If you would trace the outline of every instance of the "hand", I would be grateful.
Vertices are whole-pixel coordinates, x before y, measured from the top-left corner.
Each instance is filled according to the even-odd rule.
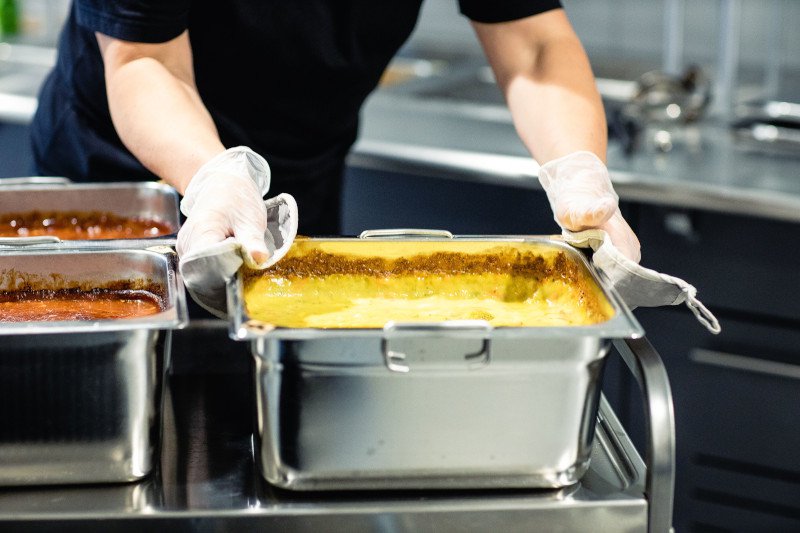
[[[257,267],[271,257],[264,239],[267,228],[267,210],[262,198],[270,186],[270,168],[263,158],[248,148],[236,147],[225,151],[201,167],[189,183],[181,203],[181,210],[188,219],[178,232],[177,251],[181,258],[196,256],[231,237],[243,248],[245,261],[249,266]]]
[[[637,263],[641,260],[640,243],[637,237],[623,217],[618,207],[610,219],[600,225],[599,228],[605,231],[609,236],[614,247],[622,253],[626,257]]]
[[[549,162],[540,168],[539,179],[547,195],[556,221],[561,227],[570,231],[579,231],[592,228],[604,229],[609,235],[613,244],[627,257],[637,263],[640,259],[640,247],[638,239],[620,213],[618,206],[618,197],[613,188],[605,164],[594,154],[587,151],[579,151]]]

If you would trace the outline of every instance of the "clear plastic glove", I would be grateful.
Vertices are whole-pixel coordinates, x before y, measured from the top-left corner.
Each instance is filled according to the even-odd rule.
[[[610,240],[618,251],[622,253],[627,258],[639,264],[641,259],[640,242],[635,234],[623,217],[618,207],[609,220],[599,225],[599,228],[605,231],[608,235]]]
[[[281,194],[265,201],[261,198],[268,191],[270,179],[269,168],[265,160],[248,148],[238,147],[226,151],[205,164],[192,179],[181,203],[181,210],[188,218],[178,233],[177,248],[180,259],[180,270],[189,293],[203,307],[219,317],[226,317],[226,284],[236,273],[243,262],[252,268],[265,268],[275,263],[286,254],[296,235],[298,220],[297,204],[291,195]]]
[[[263,198],[270,186],[270,168],[262,157],[246,147],[237,147],[229,149],[210,160],[198,170],[186,190],[180,208],[187,219],[179,231],[177,239],[177,250],[180,257],[187,256],[232,237],[241,245],[248,266],[256,267],[268,259],[269,255],[264,238],[267,225],[267,213]]]
[[[549,162],[541,166],[539,172],[539,180],[548,197],[555,219],[559,226],[568,231],[579,231],[591,228],[600,228],[606,231],[614,244],[625,256],[637,263],[640,259],[640,246],[637,238],[622,216],[618,206],[618,197],[612,186],[606,166],[595,154],[587,151],[579,151]]]
[[[180,257],[180,271],[189,293],[198,304],[220,318],[225,318],[227,309],[227,283],[234,277],[244,261],[242,257],[242,247],[232,236],[220,242],[188,253]],[[267,212],[267,226],[264,239],[271,257],[258,268],[266,268],[278,261],[287,253],[296,236],[298,221],[298,213],[296,203],[292,196],[284,193],[264,201]]]

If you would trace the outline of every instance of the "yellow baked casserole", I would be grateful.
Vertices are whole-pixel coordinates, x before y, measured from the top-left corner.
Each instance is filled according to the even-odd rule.
[[[250,319],[278,327],[299,328],[381,328],[388,322],[437,322],[449,320],[484,319],[494,326],[516,326],[521,327],[590,325],[606,321],[613,316],[614,310],[584,265],[561,247],[534,242],[465,240],[445,241],[415,241],[323,240],[298,238],[287,255],[275,265],[263,271],[243,270],[243,291],[245,307]]]

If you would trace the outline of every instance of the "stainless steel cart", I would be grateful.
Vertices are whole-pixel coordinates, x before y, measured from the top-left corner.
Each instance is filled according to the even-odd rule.
[[[671,395],[666,372],[658,355],[646,339],[615,342],[615,346],[640,383],[649,422],[645,462],[641,458],[606,401],[601,399],[590,471],[579,483],[561,490],[414,491],[295,493],[272,488],[259,477],[253,454],[253,395],[249,353],[229,353],[234,350],[225,337],[224,324],[205,324],[177,332],[173,370],[167,389],[160,467],[150,477],[132,484],[46,488],[8,488],[0,490],[0,527],[20,531],[46,530],[57,525],[59,531],[136,531],[149,530],[236,531],[261,529],[267,531],[543,531],[663,532],[670,531],[674,481],[674,431]],[[205,357],[196,349],[200,347],[207,352]]]

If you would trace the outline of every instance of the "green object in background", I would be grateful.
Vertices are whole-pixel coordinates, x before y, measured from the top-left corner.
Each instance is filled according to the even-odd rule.
[[[18,14],[16,0],[0,0],[0,36],[4,37],[18,34],[19,29],[18,22]]]

